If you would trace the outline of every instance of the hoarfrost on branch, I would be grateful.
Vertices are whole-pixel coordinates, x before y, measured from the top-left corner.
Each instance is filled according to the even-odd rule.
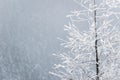
[[[56,55],[61,59],[61,63],[59,64],[55,64],[54,69],[54,71],[50,73],[58,77],[62,80],[120,80],[120,33],[118,29],[117,30],[119,23],[119,16],[120,12],[119,11],[115,11],[115,9],[118,10],[120,9],[120,0],[100,0],[97,2],[98,0],[73,0],[82,8],[78,11],[71,11],[71,14],[67,15],[67,16],[70,20],[69,24],[67,25],[65,25],[64,30],[68,33],[67,38],[67,40],[63,40],[62,46],[67,50],[63,53]],[[78,27],[82,25],[76,25],[77,23],[81,23],[84,22],[87,24],[88,24],[88,30],[86,31],[80,31]],[[99,62],[96,62],[96,52],[95,47],[97,47],[98,57]],[[96,65],[99,65],[99,72],[97,75],[96,72]],[[97,46],[95,43],[97,40]]]

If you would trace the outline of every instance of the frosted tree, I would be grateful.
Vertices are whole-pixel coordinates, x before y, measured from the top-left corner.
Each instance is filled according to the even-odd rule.
[[[53,68],[54,70],[55,71],[49,73],[58,77],[62,80],[120,80],[120,33],[118,29],[119,25],[119,17],[120,11],[119,13],[120,7],[120,0],[75,0],[73,1],[80,5],[80,10],[78,11],[72,11],[70,15],[67,15],[67,16],[70,20],[70,21],[67,26],[66,24],[64,29],[68,34],[66,38],[68,39],[64,40],[61,40],[64,42],[61,44],[65,49],[65,51],[55,55],[56,57],[60,58],[61,62],[60,64],[55,64]],[[86,24],[88,27],[88,29],[83,31],[80,31],[79,28],[79,23],[86,23]]]

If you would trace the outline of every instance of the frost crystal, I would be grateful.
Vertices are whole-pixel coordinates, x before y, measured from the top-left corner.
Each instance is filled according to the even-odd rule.
[[[119,12],[113,10],[115,9],[119,10],[119,8],[120,0],[100,0],[100,2],[98,2],[94,0],[73,0],[80,5],[81,9],[80,11],[72,11],[70,15],[67,16],[70,20],[69,24],[64,26],[66,27],[63,29],[68,33],[67,38],[67,40],[64,40],[64,43],[62,43],[63,47],[66,49],[65,52],[57,55],[61,60],[61,63],[54,66],[54,71],[50,73],[58,77],[62,80],[120,80],[120,33],[118,29],[117,28],[119,24]],[[77,25],[78,23],[82,23],[85,22],[88,26],[88,30],[86,31],[80,31],[78,27],[82,25]]]
[[[106,4],[110,7],[120,7],[120,0],[106,0]]]

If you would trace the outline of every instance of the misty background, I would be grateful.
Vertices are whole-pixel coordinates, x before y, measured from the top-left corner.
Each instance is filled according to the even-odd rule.
[[[47,72],[52,71],[53,64],[57,63],[57,59],[51,54],[59,52],[61,49],[60,42],[61,44],[60,40],[57,39],[58,37],[63,38],[66,36],[64,31],[63,29],[65,24],[68,24],[69,20],[69,19],[66,18],[66,15],[70,14],[70,11],[76,10],[80,10],[79,9],[80,6],[76,4],[73,0],[0,0],[0,80],[56,80]],[[86,27],[82,25],[78,27],[82,30]]]
[[[67,20],[66,15],[70,13],[70,11],[79,9],[79,6],[71,0],[0,0],[0,80],[48,80],[53,79],[48,72],[52,70],[53,63],[57,63],[55,57],[51,54],[56,53],[60,50],[61,46],[60,47],[60,42],[57,38],[57,37],[61,37],[61,38],[65,37],[63,29],[64,25],[68,23],[68,18]]]

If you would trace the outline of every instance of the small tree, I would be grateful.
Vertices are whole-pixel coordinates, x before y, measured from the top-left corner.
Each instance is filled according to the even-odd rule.
[[[74,0],[74,1],[80,5],[81,9],[80,11],[72,11],[70,15],[67,15],[68,18],[69,16],[70,21],[68,25],[65,25],[65,26],[64,30],[68,32],[67,40],[62,40],[64,41],[62,44],[66,50],[64,51],[66,52],[57,55],[55,55],[61,59],[61,63],[59,64],[55,64],[54,68],[54,72],[49,72],[52,74],[58,77],[62,80],[120,80],[120,34],[118,29],[117,28],[117,27],[119,23],[119,14],[120,14],[118,10],[120,9],[120,0]],[[76,26],[82,26],[77,24],[85,22],[88,26],[88,30],[84,31],[80,31]]]

